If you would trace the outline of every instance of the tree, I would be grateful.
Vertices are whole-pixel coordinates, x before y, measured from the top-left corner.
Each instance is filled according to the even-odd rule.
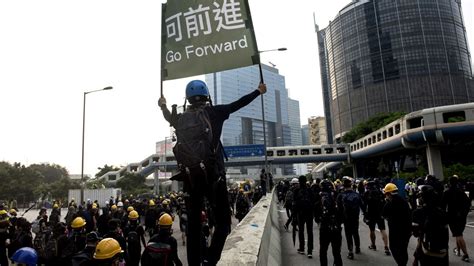
[[[94,175],[96,176],[94,177],[99,178],[105,174],[111,171],[115,171],[120,170],[120,168],[115,166],[110,166],[106,164],[105,163],[104,167],[98,167],[99,172]]]
[[[33,164],[28,167],[32,170],[36,171],[41,174],[42,178],[43,176],[43,181],[47,183],[52,183],[60,180],[63,178],[67,178],[69,175],[68,171],[65,168],[55,164]]]
[[[12,165],[7,162],[0,162],[0,182],[3,186],[0,186],[0,193],[3,199],[16,199],[19,201],[35,201],[39,195],[35,189],[43,182],[43,178],[38,172],[31,169],[25,166],[20,163],[15,163]]]
[[[456,163],[449,166],[444,167],[444,174],[445,178],[451,177],[453,175],[458,175],[460,178],[470,180],[474,180],[474,165],[464,165],[460,163]]]
[[[370,118],[366,121],[358,124],[354,127],[341,138],[344,143],[350,143],[369,134],[369,133],[373,132],[382,127],[402,117],[407,113],[404,112],[395,112],[391,113],[381,113],[374,116]]]
[[[122,189],[122,194],[126,195],[131,194],[135,194],[133,195],[139,194],[144,192],[148,192],[149,188],[145,185],[145,180],[146,180],[145,176],[140,175],[138,174],[130,173],[126,173],[121,179],[117,181],[117,186]]]

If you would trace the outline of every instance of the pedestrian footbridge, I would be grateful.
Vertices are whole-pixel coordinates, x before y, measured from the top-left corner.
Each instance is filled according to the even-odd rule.
[[[339,162],[365,159],[405,149],[416,149],[425,148],[427,153],[429,172],[441,178],[443,174],[439,146],[458,144],[460,140],[474,136],[474,103],[466,103],[425,109],[413,112],[349,144],[312,145],[302,146],[267,147],[266,151],[267,163],[272,164],[285,164],[331,162]],[[111,171],[100,177],[112,182],[121,178],[125,173],[130,172],[148,176],[156,170],[172,170],[176,168],[176,162],[171,152],[165,155],[152,154],[140,162],[130,164],[117,171]],[[226,166],[265,165],[265,156],[253,156],[251,157],[232,157],[226,162]]]

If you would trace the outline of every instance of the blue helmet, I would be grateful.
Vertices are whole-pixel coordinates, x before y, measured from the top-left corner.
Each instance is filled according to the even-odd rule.
[[[37,263],[38,257],[36,251],[32,248],[28,247],[24,247],[19,249],[13,254],[13,255],[11,259],[16,263],[21,264],[25,264],[29,266],[32,265],[36,265]]]
[[[198,100],[200,97],[198,96],[202,96],[207,99],[209,96],[209,91],[207,86],[206,83],[200,80],[194,80],[190,82],[189,82],[186,87],[186,99],[190,100],[192,98],[197,96]]]

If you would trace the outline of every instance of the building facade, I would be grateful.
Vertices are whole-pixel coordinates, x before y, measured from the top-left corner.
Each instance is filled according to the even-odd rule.
[[[297,145],[303,145],[302,135],[301,131],[300,112],[299,101],[288,98],[288,108],[289,126],[288,124],[290,131],[290,142],[289,144],[294,146]]]
[[[309,141],[309,145],[323,145],[328,144],[328,135],[326,125],[326,121],[325,117],[312,117],[308,118]]]
[[[302,141],[302,145],[309,145],[309,125],[307,124],[303,125],[302,125],[301,129]]]
[[[324,102],[326,113],[328,133],[336,139],[356,125],[379,113],[388,113],[398,111],[410,112],[430,107],[471,102],[474,98],[474,84],[471,60],[461,9],[461,1],[457,0],[354,0],[340,11],[324,30],[317,30]]]
[[[301,143],[301,134],[298,138],[295,134],[296,130],[300,134],[299,102],[288,98],[288,91],[285,86],[285,80],[284,76],[280,75],[276,68],[262,64],[263,77],[268,89],[266,94],[264,94],[264,109],[265,123],[263,123],[262,114],[262,101],[258,98],[245,107],[232,114],[224,124],[222,132],[222,142],[224,146],[242,145],[251,144],[264,144],[264,132],[263,127],[265,124],[266,143],[268,147],[275,146],[283,146],[292,145],[295,140],[299,146]],[[260,81],[260,73],[257,65],[253,66],[219,72],[205,75],[205,80],[209,89],[212,101],[214,105],[230,103],[249,93],[257,88]],[[292,171],[293,166],[281,166],[282,174],[286,174]]]

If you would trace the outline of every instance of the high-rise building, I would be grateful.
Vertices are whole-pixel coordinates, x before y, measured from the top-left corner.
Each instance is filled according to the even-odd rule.
[[[302,145],[309,145],[309,125],[307,124],[303,125],[302,125],[301,129],[302,141]]]
[[[290,143],[288,144],[295,145],[303,145],[301,129],[300,114],[299,101],[288,98],[288,115],[289,119],[290,137]]]
[[[326,121],[325,117],[310,117],[309,119],[308,117],[309,131],[309,144],[312,145],[321,145],[328,144],[328,141],[326,125]]]
[[[474,98],[474,82],[470,54],[461,9],[461,0],[354,0],[339,12],[326,28],[321,30],[316,25],[318,40],[324,103],[329,135],[337,139],[356,125],[379,113],[388,113],[398,111],[410,112],[430,107],[471,102]]]
[[[262,64],[263,77],[268,89],[264,96],[265,126],[267,147],[276,146],[292,145],[294,141],[300,141],[296,144],[301,144],[301,136],[298,138],[295,134],[296,131],[300,132],[300,126],[299,105],[298,101],[289,99],[284,76],[280,75],[277,68]],[[257,88],[260,81],[259,69],[257,65],[253,66],[241,68],[215,73],[205,75],[205,79],[208,86],[213,104],[225,104],[230,103],[249,93]],[[222,132],[222,142],[224,146],[252,144],[264,144],[262,114],[262,103],[260,99],[256,99],[247,106],[232,114],[224,124]]]

